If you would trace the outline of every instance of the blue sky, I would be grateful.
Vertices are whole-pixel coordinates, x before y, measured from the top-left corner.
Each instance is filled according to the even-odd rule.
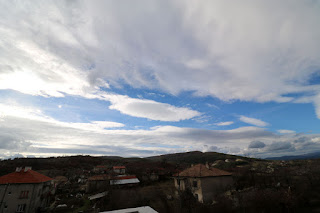
[[[49,1],[45,3],[38,1],[19,3],[1,0],[0,29],[0,151],[0,158],[20,156],[52,156],[82,154],[100,155],[145,156],[196,150],[203,151],[212,151],[263,158],[287,155],[297,155],[320,151],[320,28],[319,23],[320,5],[319,1],[244,1],[238,2],[218,1],[139,1]]]

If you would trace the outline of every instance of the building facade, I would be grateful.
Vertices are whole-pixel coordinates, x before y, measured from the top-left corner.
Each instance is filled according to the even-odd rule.
[[[174,181],[176,189],[181,192],[188,190],[190,190],[199,202],[213,202],[214,196],[219,194],[231,188],[233,181],[232,174],[228,172],[214,168],[210,168],[207,166],[199,164],[178,173],[174,175]]]
[[[30,166],[25,168],[17,168],[15,172],[0,177],[0,213],[6,213],[21,212],[28,213],[39,212],[49,204],[52,186],[51,181],[52,179],[32,170]]]

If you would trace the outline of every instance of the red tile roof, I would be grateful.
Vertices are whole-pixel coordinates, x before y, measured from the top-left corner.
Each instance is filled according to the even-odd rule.
[[[32,170],[29,170],[25,172],[26,171],[22,170],[19,172],[14,172],[0,177],[0,184],[6,184],[11,183],[9,184],[20,183],[40,183],[50,181],[53,179],[37,172]]]
[[[216,168],[212,168],[208,169],[205,165],[201,164],[198,164],[194,166],[183,171],[179,173],[174,175],[174,176],[187,177],[211,177],[224,176],[228,176],[233,175],[230,173]]]
[[[113,166],[113,169],[125,169],[127,167],[123,166]]]

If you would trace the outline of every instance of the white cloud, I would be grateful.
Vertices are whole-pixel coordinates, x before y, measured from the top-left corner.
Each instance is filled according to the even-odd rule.
[[[296,132],[292,130],[279,129],[281,130],[277,130],[279,133],[284,134],[292,134]]]
[[[148,130],[138,129],[134,130],[116,129],[109,129],[113,127],[122,127],[123,125],[118,123],[102,121],[95,121],[88,123],[71,123],[58,121],[45,115],[37,109],[18,106],[10,106],[20,113],[13,114],[7,107],[6,109],[1,103],[0,108],[3,115],[0,124],[0,147],[1,153],[0,157],[8,157],[16,154],[40,156],[67,155],[75,154],[106,155],[137,156],[147,156],[177,152],[190,151],[194,150],[207,151],[213,150],[233,154],[246,154],[252,156],[262,157],[271,156],[280,156],[294,153],[301,154],[315,151],[320,149],[319,135],[298,135],[292,134],[278,135],[259,127],[244,127],[228,130],[211,130],[170,126],[158,126]],[[257,149],[247,149],[252,141],[258,141],[266,145]]]
[[[317,118],[320,119],[320,92],[314,99],[315,110]]]
[[[235,122],[231,121],[226,121],[228,122],[221,122],[214,124],[220,126],[226,126],[231,125]]]
[[[254,118],[248,117],[241,115],[239,118],[240,121],[250,124],[257,126],[264,127],[269,125],[269,124],[261,120]]]
[[[110,109],[114,109],[120,111],[121,113],[136,117],[148,118],[152,120],[167,121],[177,121],[189,119],[201,115],[200,112],[183,107],[176,107],[169,104],[157,102],[152,100],[131,98],[127,96],[118,95],[102,94],[99,98],[107,100],[111,102]]]
[[[36,0],[23,5],[10,1],[4,1],[0,4],[2,8],[0,30],[1,34],[0,43],[1,48],[0,59],[0,89],[13,89],[27,94],[62,97],[66,94],[86,96],[94,93],[101,87],[117,86],[123,81],[134,87],[157,89],[175,94],[184,91],[193,91],[198,95],[210,95],[223,100],[235,100],[265,102],[272,101],[283,102],[292,101],[296,98],[285,96],[290,93],[301,94],[300,101],[307,94],[320,94],[319,85],[308,85],[309,77],[320,69],[320,46],[316,38],[320,37],[320,29],[318,25],[320,4],[315,1],[257,1],[231,2],[214,0],[210,1],[146,1],[140,0],[134,6],[115,1],[90,1],[86,2],[50,1],[46,5]],[[319,108],[316,101],[317,113]]]

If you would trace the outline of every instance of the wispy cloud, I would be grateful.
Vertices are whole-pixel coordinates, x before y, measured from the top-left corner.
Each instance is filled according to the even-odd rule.
[[[231,125],[235,122],[231,121],[227,121],[225,122],[220,122],[215,124],[215,125],[220,126],[226,126]]]
[[[277,130],[279,133],[284,134],[292,134],[297,133],[295,131],[291,130],[279,129],[281,130]]]
[[[130,98],[126,96],[116,95],[102,95],[105,99],[111,102],[110,109],[114,109],[119,111],[124,114],[137,117],[147,118],[152,120],[167,121],[177,121],[189,119],[201,115],[200,112],[183,107],[176,107],[169,104],[157,102],[152,100],[142,99],[138,99]]]
[[[269,125],[268,123],[258,119],[254,118],[248,117],[241,115],[239,118],[239,120],[245,123],[246,123],[257,126],[264,127]]]

